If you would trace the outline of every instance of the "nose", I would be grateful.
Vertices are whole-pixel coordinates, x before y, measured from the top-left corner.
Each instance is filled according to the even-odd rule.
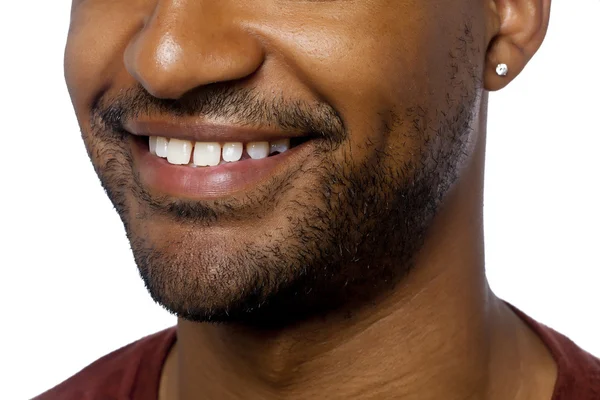
[[[197,87],[214,83],[241,79],[253,74],[264,62],[264,52],[261,44],[257,38],[243,28],[243,24],[223,4],[228,1],[188,0],[159,0],[144,26],[130,41],[125,51],[125,65],[128,71],[149,93],[158,98],[177,99],[187,92]]]

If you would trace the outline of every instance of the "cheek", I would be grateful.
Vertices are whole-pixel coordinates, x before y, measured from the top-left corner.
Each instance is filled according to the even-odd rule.
[[[275,29],[268,29],[263,26],[256,26],[286,60],[285,64],[292,69],[291,73],[298,77],[314,92],[331,104],[342,115],[344,122],[351,132],[353,143],[365,142],[368,136],[373,140],[387,140],[382,135],[385,126],[393,122],[393,114],[402,114],[407,110],[418,105],[430,105],[435,108],[435,102],[444,99],[443,93],[447,85],[447,69],[450,49],[454,46],[458,32],[464,21],[458,5],[449,16],[447,7],[437,7],[429,2],[412,3],[402,8],[394,2],[386,5],[368,9],[364,6],[351,8],[348,12],[339,11],[334,16],[324,13],[318,18],[295,14],[296,20],[280,19]],[[447,10],[443,14],[439,9]]]
[[[74,7],[65,53],[65,76],[68,89],[80,123],[85,119],[94,100],[99,93],[110,86],[121,83],[125,84],[134,82],[123,68],[123,57],[124,51],[129,41],[143,26],[144,17],[150,5],[143,1],[118,1],[88,0]]]

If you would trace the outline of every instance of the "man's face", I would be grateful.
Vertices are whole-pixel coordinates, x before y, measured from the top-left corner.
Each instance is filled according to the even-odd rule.
[[[196,320],[251,319],[262,313],[314,311],[378,292],[407,272],[441,201],[472,152],[474,112],[479,108],[484,57],[486,50],[483,2],[370,0],[359,1],[219,0],[75,0],[66,54],[66,78],[88,152],[103,184],[124,223],[141,274],[154,299],[179,316]],[[193,134],[199,142],[246,142],[291,137],[294,148],[261,160],[245,159],[216,167],[175,165],[148,152],[148,135],[187,139]]]

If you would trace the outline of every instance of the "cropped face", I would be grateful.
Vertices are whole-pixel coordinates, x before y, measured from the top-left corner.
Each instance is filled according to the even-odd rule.
[[[440,204],[472,152],[474,113],[479,109],[486,48],[484,3],[467,0],[339,0],[319,1],[281,0],[82,0],[74,2],[66,56],[66,79],[88,152],[102,183],[124,223],[140,273],[154,299],[179,316],[194,320],[239,320],[315,312],[376,293],[406,273]]]

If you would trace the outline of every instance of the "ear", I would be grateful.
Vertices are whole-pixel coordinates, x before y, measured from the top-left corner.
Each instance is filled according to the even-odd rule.
[[[489,12],[488,36],[489,40],[484,75],[484,88],[490,91],[502,89],[519,74],[541,45],[545,36],[549,22],[550,6],[551,0],[489,0],[490,7]],[[498,75],[496,69],[499,64],[506,64],[508,70],[505,76]]]

